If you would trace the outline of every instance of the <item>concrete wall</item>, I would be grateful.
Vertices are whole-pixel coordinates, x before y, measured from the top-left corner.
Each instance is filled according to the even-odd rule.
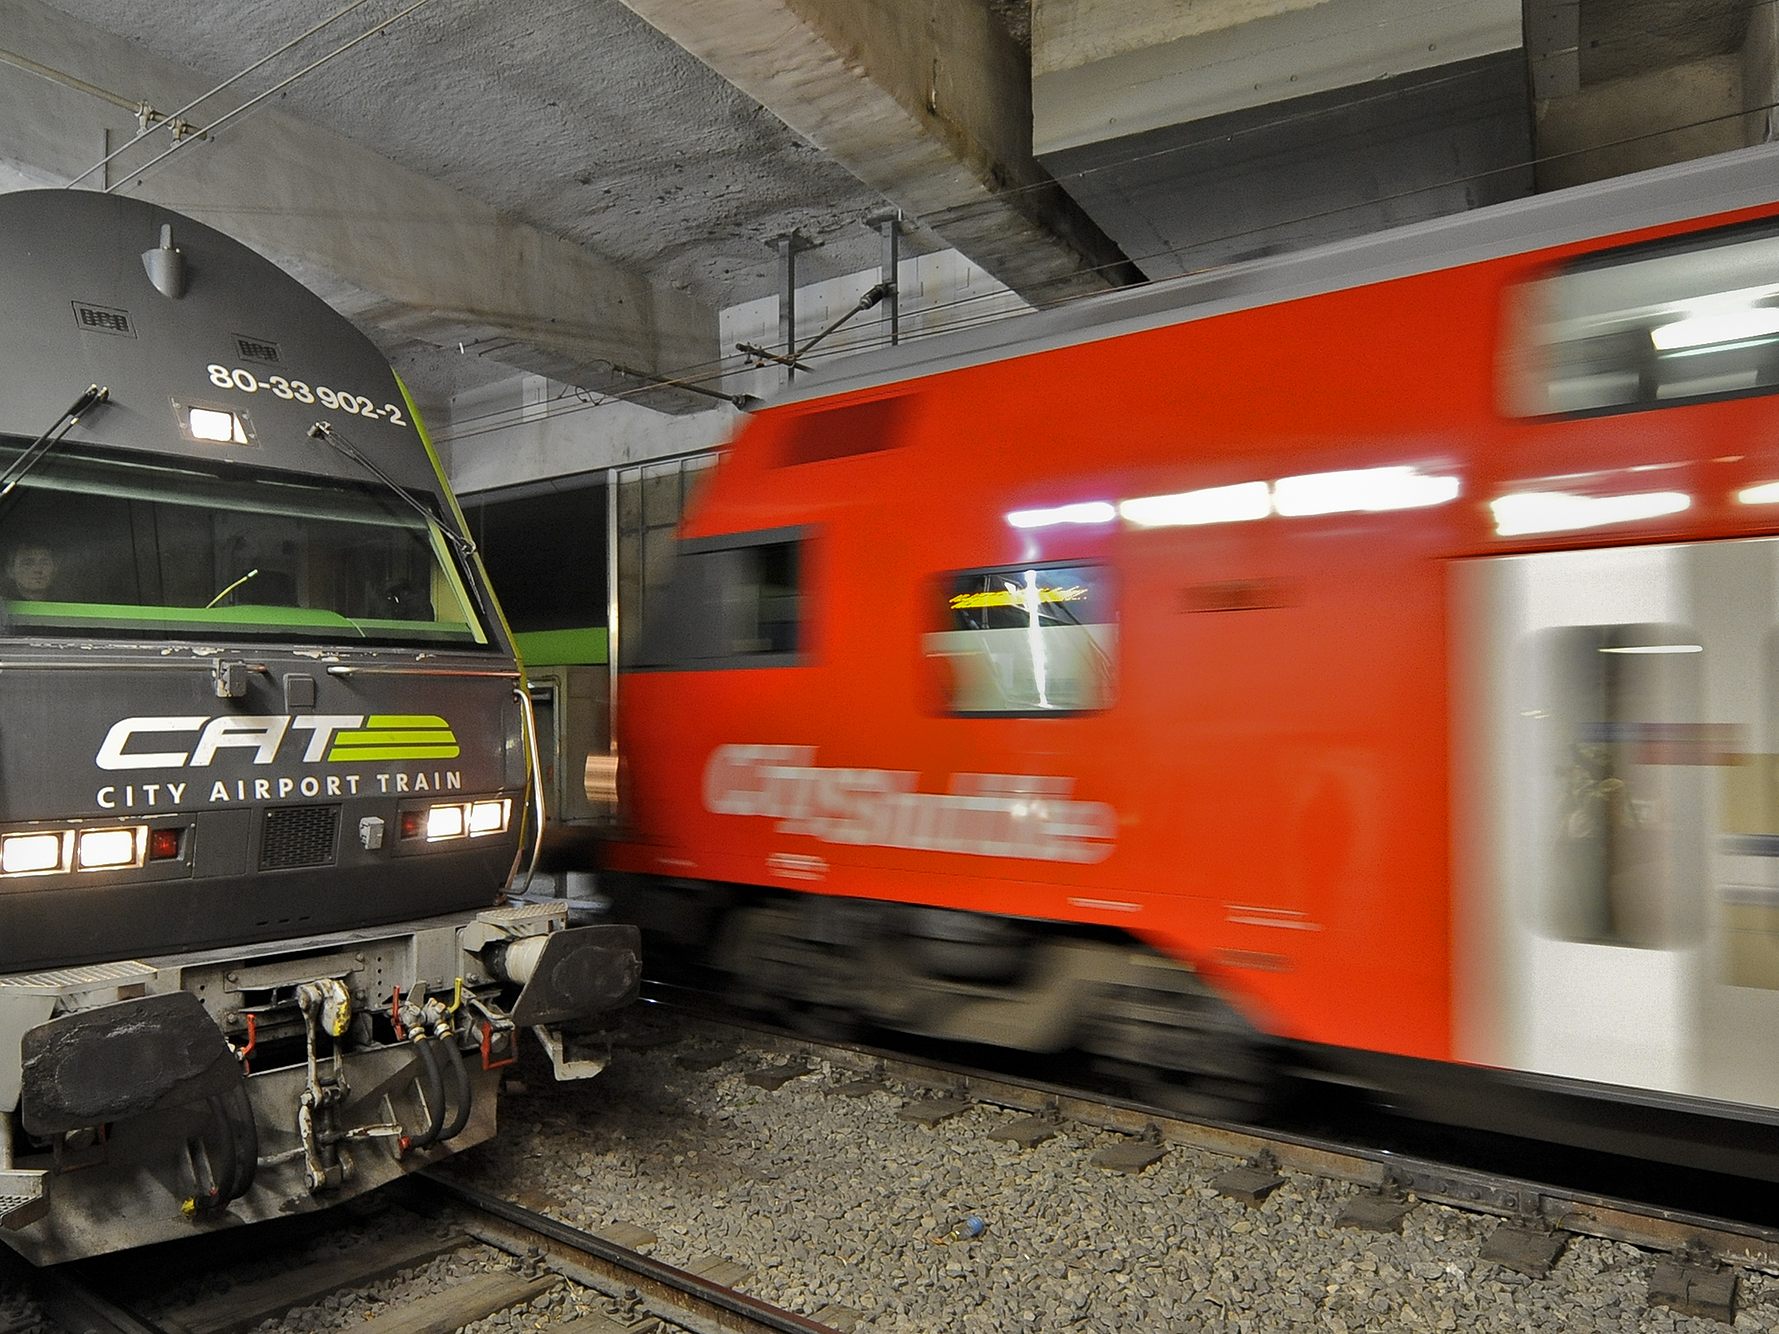
[[[733,432],[740,412],[726,407],[685,417],[664,414],[621,400],[599,398],[537,376],[527,375],[454,397],[442,420],[428,420],[455,489],[467,493],[558,477],[601,471],[611,467],[717,447]]]
[[[1587,87],[1574,96],[1544,100],[1537,105],[1538,189],[1548,191],[1744,147],[1747,141],[1742,54],[1716,56]]]
[[[1743,128],[1744,141],[1749,145],[1770,142],[1779,134],[1779,63],[1779,12],[1773,4],[1755,4],[1750,11],[1748,29],[1742,52],[1743,106],[1749,109]]]

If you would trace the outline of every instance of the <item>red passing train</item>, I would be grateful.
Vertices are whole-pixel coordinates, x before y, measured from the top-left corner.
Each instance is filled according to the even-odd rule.
[[[1755,1171],[1779,1117],[1779,540],[1779,150],[1768,146],[1105,297],[858,360],[750,418],[687,519],[668,592],[642,629],[621,688],[620,744],[629,833],[608,855],[619,910],[734,976],[746,995],[798,1013],[1041,1051],[1082,1048],[1139,1074],[1157,1095],[1211,1111],[1239,1106],[1262,1085],[1276,1045],[1471,1120],[1567,1119],[1581,1093],[1588,1140]]]

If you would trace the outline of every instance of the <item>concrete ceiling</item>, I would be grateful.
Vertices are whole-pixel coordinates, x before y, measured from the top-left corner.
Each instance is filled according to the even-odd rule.
[[[852,8],[749,0],[713,5],[681,0],[420,0],[296,0],[253,6],[190,0],[127,7],[108,0],[0,0],[0,123],[31,120],[30,132],[0,144],[0,178],[53,185],[81,173],[133,133],[129,115],[103,105],[145,103],[162,116],[225,79],[232,85],[186,117],[198,126],[273,89],[271,99],[135,180],[168,137],[163,131],[88,181],[166,201],[233,232],[285,263],[372,331],[428,402],[519,369],[602,392],[624,392],[735,356],[716,344],[716,311],[777,291],[776,237],[795,232],[816,245],[797,260],[802,284],[875,265],[882,241],[863,219],[888,207],[908,210],[904,254],[957,246],[1016,289],[1097,290],[1137,276],[1071,200],[1045,185],[1031,156],[1024,94],[1007,97],[975,71],[993,65],[1002,80],[1024,80],[1025,57],[1010,25],[976,2],[921,32],[946,61],[902,50],[900,31],[846,31]],[[391,18],[389,27],[286,85],[292,73]],[[674,412],[702,406],[704,400],[668,390],[640,400]],[[336,22],[247,74],[241,72],[346,9]],[[682,48],[689,22],[704,42],[696,56]],[[1023,6],[1000,1],[1016,25]]]
[[[805,262],[810,276],[849,272],[874,262],[877,241],[857,220],[887,201],[615,0],[524,0],[523,4],[433,0],[378,37],[294,84],[278,98],[278,108],[352,139],[411,169],[703,300],[720,304],[771,293],[775,270],[767,239],[795,229],[825,244]],[[344,0],[282,0],[276,5],[160,0],[153,5],[120,5],[114,0],[52,0],[56,8],[220,81],[342,7]],[[394,0],[374,0],[329,32],[236,87],[255,94],[334,43],[405,7]]]
[[[733,355],[716,340],[716,312],[778,290],[773,238],[795,231],[821,244],[798,259],[803,284],[871,268],[881,242],[862,219],[888,206],[904,210],[912,252],[954,247],[1028,300],[1042,302],[1750,141],[1764,135],[1773,91],[1772,5],[1751,0],[1055,0],[419,0],[295,0],[249,5],[218,0],[0,0],[0,179],[60,184],[130,138],[133,117],[99,96],[167,113],[349,7],[351,11],[190,114],[200,124],[271,89],[339,44],[391,19],[390,26],[280,89],[252,112],[137,178],[164,134],[94,178],[194,212],[279,258],[375,333],[426,402],[526,369],[595,392],[629,392]],[[642,401],[678,413],[703,401],[670,389]],[[1633,150],[1594,151],[1613,137],[1639,140]]]

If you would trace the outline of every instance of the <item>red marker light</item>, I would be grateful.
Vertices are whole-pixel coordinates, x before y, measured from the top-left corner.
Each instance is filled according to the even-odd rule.
[[[148,859],[152,861],[177,859],[180,855],[183,830],[176,828],[163,828],[150,831],[148,843]]]
[[[405,810],[400,813],[399,833],[402,839],[422,837],[426,833],[427,821],[427,813],[423,810]]]

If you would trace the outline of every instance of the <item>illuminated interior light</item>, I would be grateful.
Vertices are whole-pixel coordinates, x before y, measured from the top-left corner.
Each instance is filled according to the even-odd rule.
[[[1441,505],[1456,499],[1462,486],[1459,477],[1425,474],[1410,466],[1388,466],[1376,468],[1337,471],[1280,478],[1273,486],[1273,506],[1280,516],[1295,517],[1350,512],[1379,512]]]
[[[1779,503],[1779,482],[1769,482],[1742,489],[1736,493],[1736,499],[1740,504],[1757,505]]]
[[[190,411],[189,420],[190,432],[194,439],[224,443],[246,443],[246,438],[238,418],[231,412],[193,407]]]
[[[83,830],[77,835],[76,866],[83,870],[131,866],[139,864],[140,830],[127,828],[97,830]]]
[[[1614,496],[1588,496],[1562,492],[1529,492],[1505,496],[1491,502],[1497,535],[1506,536],[1578,530],[1669,515],[1686,510],[1692,503],[1690,495],[1678,492],[1653,492]]]
[[[966,610],[991,607],[1026,607],[1031,599],[1021,586],[1009,584],[1000,589],[954,595],[948,603],[952,610]],[[1088,587],[1076,585],[1067,587],[1041,587],[1036,590],[1035,601],[1048,604],[1084,601],[1089,595]]]
[[[1705,311],[1650,329],[1651,340],[1656,350],[1667,351],[1741,342],[1779,335],[1779,307],[1740,307]]]
[[[1703,646],[1696,644],[1677,644],[1601,647],[1599,652],[1614,654],[1687,654],[1703,652]]]
[[[1029,651],[1033,669],[1034,683],[1039,707],[1048,707],[1046,646],[1041,627],[1040,606],[1042,601],[1036,579],[1036,572],[1027,570],[1025,574],[1024,593],[1024,607],[1029,617],[1027,630]]]
[[[1085,502],[1054,507],[1011,512],[1005,517],[1011,526],[1022,529],[1031,529],[1070,524],[1088,525],[1111,522],[1117,517],[1117,510],[1108,502]]]
[[[504,831],[507,827],[510,802],[505,799],[473,802],[469,809],[468,831],[471,836]]]
[[[63,835],[59,833],[33,833],[7,836],[0,840],[0,872],[7,874],[21,874],[55,870],[61,867],[63,860]]]
[[[1119,503],[1118,514],[1127,521],[1141,527],[1185,526],[1254,520],[1268,517],[1273,506],[1267,482],[1255,481],[1170,494],[1135,498]]]
[[[460,837],[465,834],[465,808],[460,805],[434,805],[428,810],[426,836],[429,841],[434,841]]]

